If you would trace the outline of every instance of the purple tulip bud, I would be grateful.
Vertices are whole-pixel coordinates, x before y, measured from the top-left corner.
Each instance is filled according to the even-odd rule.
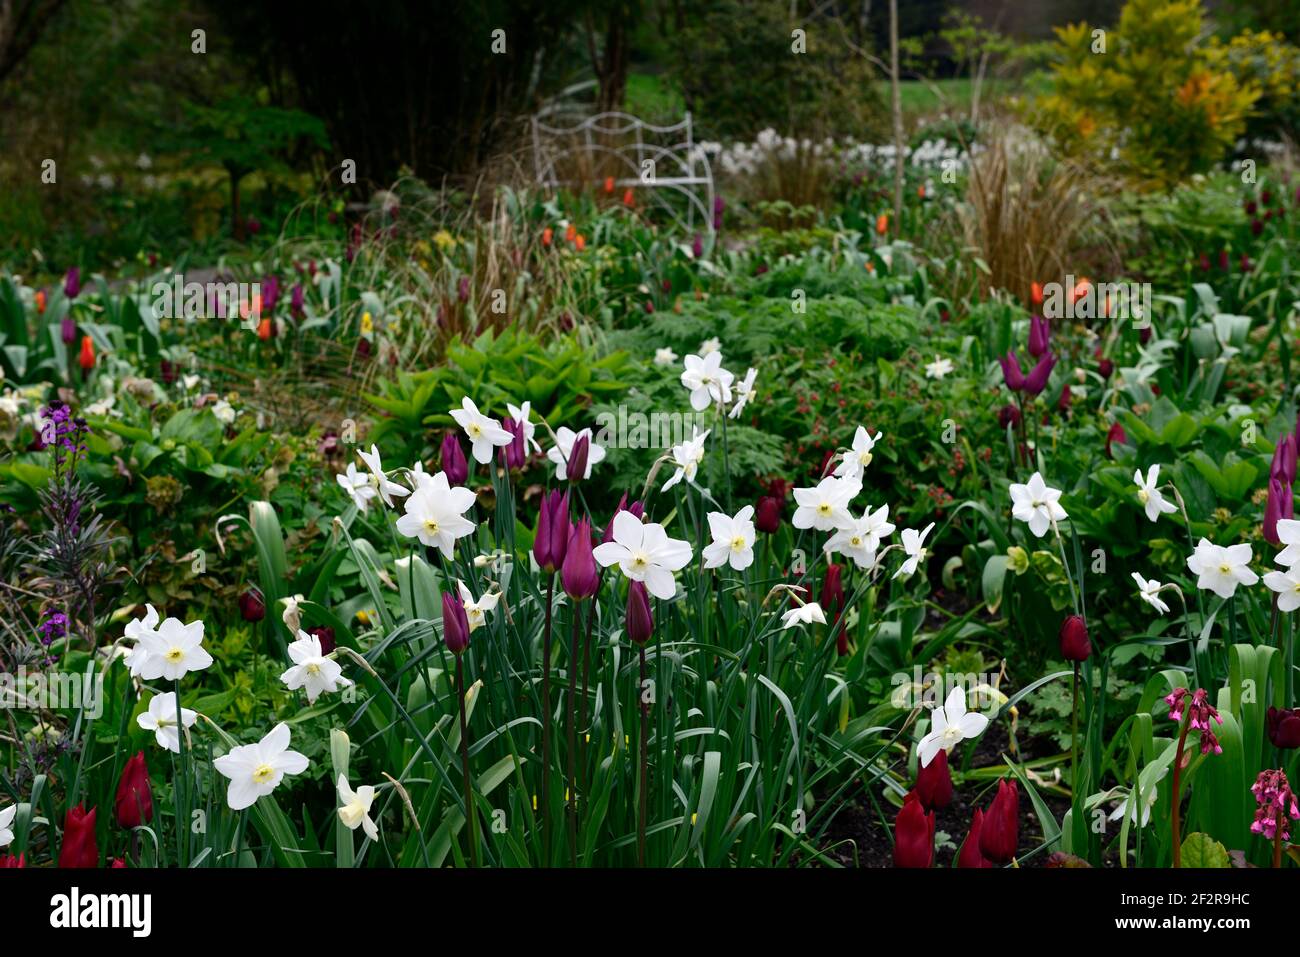
[[[272,313],[278,301],[280,290],[278,279],[274,276],[267,276],[260,284],[262,312],[266,314]]]
[[[1275,448],[1270,473],[1271,478],[1278,479],[1288,486],[1294,483],[1296,475],[1297,463],[1297,441],[1295,435],[1287,433],[1280,440]]]
[[[1013,351],[1009,351],[1005,356],[999,358],[1003,373],[1006,386],[1013,392],[1019,392],[1025,388],[1026,380],[1018,361]]]
[[[441,469],[446,475],[449,483],[453,485],[462,485],[467,481],[469,472],[466,458],[455,433],[449,432],[444,438],[441,446],[440,461]]]
[[[503,466],[508,469],[517,469],[522,468],[526,459],[525,441],[524,437],[525,433],[523,424],[511,418],[502,419],[502,428],[513,435],[513,440],[507,445],[500,447],[499,458]]]
[[[80,271],[79,267],[73,266],[67,272],[65,278],[64,290],[65,296],[69,299],[76,299],[81,290]]]
[[[1034,358],[1039,358],[1045,354],[1049,348],[1050,328],[1048,320],[1036,315],[1031,317],[1028,347],[1030,353]]]
[[[652,637],[654,629],[654,620],[647,590],[643,582],[633,580],[629,582],[628,600],[626,610],[626,630],[629,638],[636,643],[643,645]]]
[[[290,307],[292,314],[296,317],[301,317],[304,312],[304,304],[305,294],[303,285],[300,283],[295,283],[291,291]]]
[[[693,237],[692,250],[693,258],[700,259],[703,257],[704,248],[702,239],[698,233]]]
[[[570,534],[570,525],[567,493],[555,489],[541,500],[538,525],[535,535],[533,553],[539,567],[548,572],[555,572],[562,567]]]
[[[589,435],[584,432],[577,437],[572,445],[566,466],[566,477],[572,483],[583,479],[587,476],[590,445]]]
[[[1027,394],[1036,396],[1043,391],[1046,386],[1052,370],[1057,360],[1055,354],[1049,353],[1041,358],[1026,378],[1024,387]]]
[[[77,341],[77,328],[76,323],[72,318],[70,314],[65,314],[61,321],[61,337],[64,344],[69,346],[73,344]]]
[[[335,630],[329,626],[317,626],[310,629],[308,633],[317,638],[321,646],[322,654],[328,655],[334,651],[337,646]]]
[[[574,526],[567,544],[566,553],[562,569],[562,580],[565,591],[573,600],[578,601],[595,595],[599,588],[600,576],[593,554],[591,528],[588,520],[584,517]]]
[[[1294,500],[1291,486],[1274,477],[1270,479],[1262,529],[1264,538],[1273,545],[1281,544],[1277,531],[1277,522],[1282,519],[1292,520],[1294,512]]]
[[[442,620],[444,641],[449,651],[459,656],[469,644],[470,632],[466,613],[463,602],[458,593],[453,591],[445,591],[442,595]]]

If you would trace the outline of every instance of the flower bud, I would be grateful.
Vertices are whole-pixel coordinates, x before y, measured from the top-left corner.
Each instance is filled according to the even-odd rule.
[[[1276,747],[1285,751],[1300,748],[1300,708],[1288,710],[1270,706],[1266,714],[1266,725],[1268,740]]]
[[[1085,621],[1080,615],[1070,615],[1063,622],[1059,633],[1060,651],[1066,661],[1075,662],[1081,662],[1086,660],[1092,655],[1092,649]]]
[[[947,751],[940,749],[927,766],[919,767],[914,791],[926,811],[933,811],[947,806],[953,799],[953,786],[949,768]]]
[[[139,752],[129,759],[121,775],[116,794],[115,805],[115,814],[118,825],[124,828],[134,828],[153,821],[153,804],[148,770],[143,751]]]
[[[1018,788],[1015,781],[999,780],[997,793],[982,821],[979,842],[979,849],[984,858],[995,864],[1005,865],[1014,859],[1018,844],[1019,802]]]
[[[450,591],[442,593],[442,617],[444,641],[448,650],[459,656],[469,644],[470,630],[463,602],[457,593]]]
[[[973,814],[970,830],[957,855],[957,867],[974,869],[993,867],[980,851],[980,837],[984,815],[982,809],[976,808]]]
[[[893,860],[896,868],[929,868],[933,866],[935,821],[933,812],[925,812],[915,792],[910,792],[896,818]]]
[[[259,622],[265,617],[265,606],[261,594],[251,589],[244,592],[239,596],[238,603],[242,619],[247,622]]]
[[[455,432],[448,432],[442,442],[440,452],[440,468],[446,474],[448,482],[452,485],[462,485],[467,481],[469,472],[467,461]]]
[[[1050,326],[1046,319],[1037,315],[1032,315],[1030,325],[1028,347],[1030,354],[1036,358],[1040,358],[1049,350]]]
[[[586,477],[588,468],[588,462],[590,447],[590,437],[585,431],[576,437],[572,445],[567,461],[565,471],[567,479],[571,482],[576,482]]]
[[[755,518],[755,526],[757,530],[769,534],[774,534],[779,530],[782,518],[783,504],[780,498],[771,495],[761,497],[757,502]]]
[[[87,812],[81,803],[67,811],[58,861],[59,868],[94,868],[98,866],[99,856],[95,833],[96,817],[96,809],[92,808]]]
[[[643,582],[633,580],[629,582],[628,599],[626,609],[626,628],[629,639],[640,645],[644,645],[653,636],[654,620],[647,590]]]
[[[591,528],[587,518],[582,518],[573,528],[566,547],[566,552],[562,568],[562,582],[566,593],[574,600],[578,601],[595,595],[600,586],[600,574],[593,556]]]

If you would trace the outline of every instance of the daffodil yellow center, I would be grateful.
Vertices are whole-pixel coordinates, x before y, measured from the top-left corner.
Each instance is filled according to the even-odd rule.
[[[818,512],[823,515],[829,515],[832,511],[832,506],[828,503],[820,503],[817,508]]]
[[[853,535],[850,540],[850,544],[855,547],[859,547],[862,543],[862,538],[858,535]]]
[[[869,451],[859,453],[859,462],[865,467],[869,465],[874,455]]]
[[[436,535],[439,531],[439,523],[434,519],[425,519],[424,526],[427,532]]]
[[[184,651],[178,647],[172,647],[166,652],[165,657],[168,661],[177,662],[181,661],[184,657]]]
[[[1141,503],[1146,504],[1150,497],[1150,493],[1145,488],[1138,490],[1138,498]]]
[[[740,552],[745,550],[747,546],[746,539],[742,536],[734,536],[730,546],[733,551]]]
[[[312,675],[316,675],[320,673],[320,665],[316,662],[311,662],[306,665],[306,671]]]
[[[255,769],[252,776],[254,781],[259,784],[265,784],[273,778],[275,773],[274,768],[266,764],[262,764]]]
[[[467,430],[471,438],[476,440],[482,436],[482,428],[476,423],[471,423]]]
[[[1226,563],[1224,563],[1219,566],[1219,572],[1224,575],[1228,575],[1231,571],[1230,566]]]
[[[649,564],[647,556],[641,552],[632,556],[632,565],[639,570],[646,568]]]

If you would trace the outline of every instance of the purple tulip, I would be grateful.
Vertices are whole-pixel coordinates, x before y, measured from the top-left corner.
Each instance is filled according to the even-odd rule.
[[[1005,356],[999,358],[1003,373],[1006,386],[1013,392],[1022,391],[1025,387],[1026,379],[1020,367],[1018,360],[1013,351],[1009,351]]]
[[[61,321],[61,337],[64,344],[69,346],[73,344],[77,341],[77,328],[76,323],[69,313],[64,315]]]
[[[1294,512],[1294,499],[1291,485],[1275,477],[1270,479],[1262,529],[1264,538],[1273,545],[1281,544],[1277,531],[1277,522],[1283,519],[1292,520]]]
[[[73,266],[67,272],[65,278],[64,290],[65,296],[69,299],[76,299],[81,290],[80,271],[79,267]]]
[[[457,592],[445,591],[442,595],[442,612],[443,634],[445,645],[453,654],[460,655],[468,645],[470,637],[468,620],[462,599]]]
[[[587,473],[590,444],[590,437],[584,433],[576,438],[572,445],[566,466],[566,477],[571,482],[575,482],[585,478]]]
[[[1291,485],[1295,481],[1297,465],[1297,440],[1293,434],[1288,433],[1282,437],[1275,448],[1269,477],[1281,480],[1285,485]]]
[[[274,276],[268,276],[261,282],[260,287],[262,298],[261,303],[263,312],[269,315],[273,312],[274,308],[278,301],[280,290],[278,279]]]
[[[1034,358],[1039,358],[1045,354],[1049,348],[1050,326],[1046,318],[1035,315],[1031,317],[1028,347],[1030,353]]]
[[[647,590],[643,582],[633,580],[629,582],[628,598],[626,610],[626,630],[629,638],[637,644],[644,645],[652,637],[654,629],[654,620]]]
[[[290,303],[291,313],[296,317],[301,317],[304,313],[304,301],[305,297],[304,288],[301,283],[295,283],[291,291],[291,296]]]
[[[703,256],[704,248],[702,239],[698,233],[693,237],[692,248],[693,257],[697,260],[701,259]]]
[[[548,572],[554,572],[562,568],[570,533],[570,524],[567,493],[555,489],[542,500],[539,510],[539,520],[534,540],[533,553],[539,567]]]
[[[525,435],[523,424],[511,418],[502,419],[502,428],[513,435],[513,440],[507,445],[500,447],[499,458],[503,466],[508,469],[517,469],[522,468],[526,460]]]
[[[1024,388],[1027,394],[1036,396],[1045,388],[1053,368],[1057,360],[1055,355],[1050,352],[1038,361],[1033,369],[1025,379]]]
[[[465,276],[461,276],[458,282],[458,297],[461,302],[467,302],[470,297],[470,292],[471,288],[470,279]]]
[[[587,519],[583,518],[574,526],[566,547],[566,552],[562,568],[562,579],[565,592],[576,601],[593,596],[599,588],[600,574],[593,556],[591,527]]]
[[[441,446],[440,461],[442,471],[446,474],[449,483],[453,485],[461,485],[466,482],[469,472],[466,458],[455,433],[449,432],[444,438]]]

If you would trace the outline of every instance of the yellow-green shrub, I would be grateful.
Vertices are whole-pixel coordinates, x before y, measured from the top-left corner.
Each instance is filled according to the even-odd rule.
[[[1129,0],[1122,12],[1117,30],[1096,32],[1084,22],[1057,29],[1058,44],[1052,91],[1036,101],[1031,118],[1068,153],[1118,165],[1140,185],[1165,188],[1219,161],[1245,129],[1246,119],[1261,91],[1256,82],[1242,80],[1200,40],[1202,21],[1199,0]]]

